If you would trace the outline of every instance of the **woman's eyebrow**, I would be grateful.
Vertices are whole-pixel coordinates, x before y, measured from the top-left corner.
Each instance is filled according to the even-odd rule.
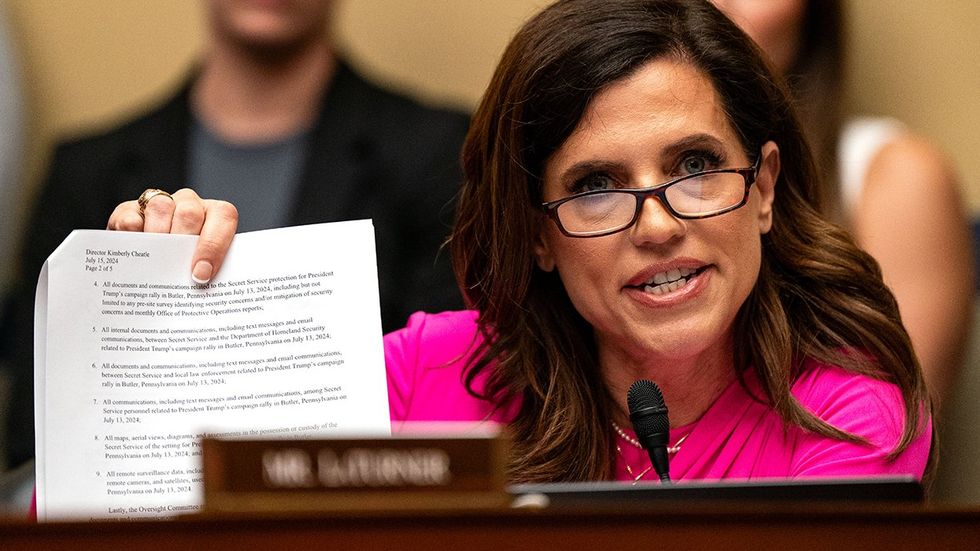
[[[725,148],[725,143],[715,135],[706,133],[696,133],[684,137],[664,146],[660,153],[663,158],[673,158],[690,149],[700,147],[709,147],[713,149]]]

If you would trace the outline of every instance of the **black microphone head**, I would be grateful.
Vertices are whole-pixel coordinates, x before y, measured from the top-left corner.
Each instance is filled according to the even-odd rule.
[[[645,448],[653,446],[666,446],[669,439],[669,424],[668,411],[661,391],[656,384],[648,380],[638,380],[632,384],[627,393],[627,403],[632,424],[638,439]]]
[[[665,402],[661,391],[655,383],[648,380],[642,379],[634,382],[628,390],[627,399],[628,409],[631,414],[642,409],[651,408],[662,408],[666,409]]]

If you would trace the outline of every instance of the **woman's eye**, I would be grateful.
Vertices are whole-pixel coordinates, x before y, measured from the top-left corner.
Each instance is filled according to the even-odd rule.
[[[703,157],[697,156],[692,156],[683,160],[682,165],[683,171],[688,174],[692,174],[702,172],[708,169],[708,163]]]
[[[711,151],[692,151],[682,158],[678,167],[679,174],[680,176],[699,173],[718,168],[723,165],[723,160],[721,156]]]
[[[574,185],[573,193],[577,193],[609,189],[615,187],[615,182],[612,178],[605,174],[597,173],[592,173],[576,181]]]

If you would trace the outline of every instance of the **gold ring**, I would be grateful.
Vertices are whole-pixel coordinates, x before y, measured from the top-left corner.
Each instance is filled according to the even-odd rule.
[[[139,197],[137,201],[141,217],[144,216],[144,212],[147,204],[152,198],[158,195],[163,195],[173,200],[171,194],[163,190],[152,188],[148,188]]]

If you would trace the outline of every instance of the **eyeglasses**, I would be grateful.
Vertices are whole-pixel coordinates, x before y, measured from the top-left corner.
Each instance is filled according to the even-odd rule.
[[[759,159],[752,167],[708,170],[680,177],[653,187],[636,189],[606,189],[583,192],[553,201],[542,203],[542,207],[563,234],[572,237],[597,237],[619,232],[632,226],[639,217],[645,199],[651,195],[657,197],[672,215],[680,219],[701,219],[720,215],[742,207],[746,203],[750,187],[756,180],[759,164]]]

